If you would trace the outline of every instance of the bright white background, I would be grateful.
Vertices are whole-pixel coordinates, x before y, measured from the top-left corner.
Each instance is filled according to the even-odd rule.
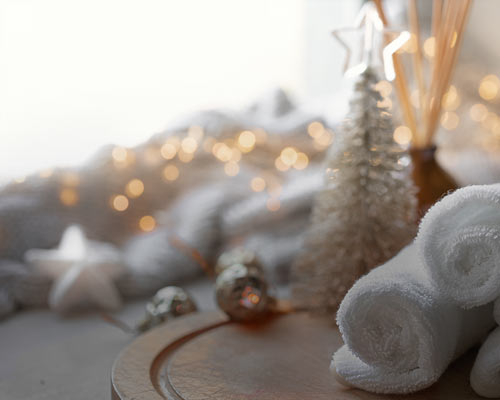
[[[0,181],[55,165],[77,165],[83,162],[103,144],[112,143],[131,146],[145,140],[152,134],[161,130],[172,117],[197,109],[223,106],[240,108],[268,88],[280,85],[299,98],[322,94],[336,88],[340,75],[341,56],[328,33],[333,27],[350,21],[356,10],[356,1],[335,0],[6,0],[0,0]]]

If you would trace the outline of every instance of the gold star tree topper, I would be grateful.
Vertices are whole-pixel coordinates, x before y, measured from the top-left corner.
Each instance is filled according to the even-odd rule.
[[[346,58],[344,66],[344,73],[346,77],[353,77],[362,73],[374,62],[373,58],[375,53],[381,46],[380,42],[386,35],[397,36],[382,48],[382,57],[385,76],[388,81],[394,80],[395,76],[395,72],[392,55],[398,50],[409,40],[411,36],[409,32],[405,30],[399,31],[386,29],[373,2],[367,2],[361,9],[357,16],[353,25],[336,29],[331,33],[334,37],[342,46],[346,51]],[[349,66],[352,52],[350,46],[342,39],[342,35],[346,32],[363,32],[363,47],[361,53],[360,61],[353,66]]]

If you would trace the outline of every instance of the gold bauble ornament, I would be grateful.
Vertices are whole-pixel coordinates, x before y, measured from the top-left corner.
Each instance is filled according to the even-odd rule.
[[[234,320],[239,321],[249,321],[259,319],[268,313],[271,305],[275,301],[268,295],[268,286],[263,274],[262,270],[254,266],[238,263],[225,268],[218,276],[215,283],[216,291],[216,300],[219,307]]]
[[[158,325],[171,319],[197,311],[197,306],[187,292],[181,288],[174,286],[168,286],[159,290],[150,301],[146,304],[146,314],[142,322],[138,325],[137,329],[142,332],[150,329]]]

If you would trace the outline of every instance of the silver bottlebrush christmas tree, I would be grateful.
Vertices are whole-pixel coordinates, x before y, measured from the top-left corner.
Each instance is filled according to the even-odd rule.
[[[392,117],[382,102],[383,98],[375,87],[379,79],[373,68],[368,68],[358,78],[350,104],[350,111],[326,158],[325,188],[317,195],[312,214],[310,227],[305,239],[303,250],[295,261],[292,270],[292,296],[297,306],[320,312],[334,312],[347,291],[360,276],[392,257],[413,238],[416,232],[416,189],[410,176],[411,170],[410,159],[406,150],[394,141]]]

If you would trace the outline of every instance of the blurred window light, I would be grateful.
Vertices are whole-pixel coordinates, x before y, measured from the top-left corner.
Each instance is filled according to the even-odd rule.
[[[54,166],[73,166],[82,164],[103,145],[111,143],[124,148],[131,148],[164,128],[169,119],[195,110],[218,107],[242,107],[269,88],[278,85],[299,95],[330,91],[341,79],[341,51],[330,38],[329,30],[355,16],[360,1],[268,0],[147,0],[0,0],[0,135],[1,139],[0,182]],[[160,154],[167,159],[173,158],[179,149],[166,146]],[[201,146],[203,132],[195,127],[191,136]],[[196,147],[188,140],[181,149],[188,154]]]

